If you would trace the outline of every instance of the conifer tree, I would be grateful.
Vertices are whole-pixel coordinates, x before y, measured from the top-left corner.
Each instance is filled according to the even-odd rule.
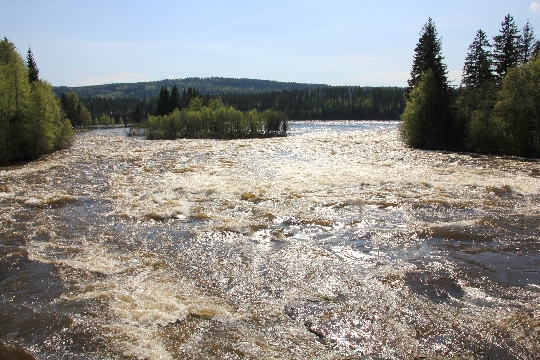
[[[539,57],[540,55],[540,40],[537,40],[534,45],[532,51],[531,55],[531,59],[535,59]]]
[[[45,81],[30,81],[28,69],[23,58],[17,51],[14,45],[5,38],[0,43],[0,163],[16,160],[31,159],[52,151],[69,146],[73,133],[71,126],[60,107],[50,85]]]
[[[133,121],[138,124],[142,121],[144,117],[143,112],[140,106],[140,104],[137,104],[132,116]]]
[[[492,69],[492,55],[490,50],[491,46],[486,35],[482,30],[479,29],[473,42],[469,47],[469,51],[466,58],[462,78],[462,84],[466,86],[478,87],[487,81],[491,80],[493,76]]]
[[[441,149],[454,146],[457,141],[453,123],[454,120],[447,77],[447,68],[443,61],[441,40],[437,37],[436,26],[430,17],[421,32],[419,41],[416,47],[411,77],[409,84],[412,88],[409,94],[404,113],[401,116],[402,122],[402,132],[404,139],[410,146],[435,149]]]
[[[28,69],[28,74],[30,83],[34,82],[39,80],[39,70],[34,60],[30,47],[29,47],[26,60],[26,64]]]
[[[519,31],[512,16],[509,13],[501,24],[500,34],[493,38],[494,54],[493,53],[495,71],[500,78],[504,77],[510,67],[515,67],[519,63],[521,55],[520,46],[521,39]]]
[[[533,53],[535,46],[537,42],[536,38],[535,38],[533,29],[528,20],[526,24],[522,30],[520,40],[520,44],[521,59],[520,59],[522,63],[526,63],[533,58]]]
[[[438,36],[435,24],[430,17],[422,29],[419,41],[414,49],[415,53],[411,73],[411,79],[407,81],[410,87],[414,87],[420,81],[420,77],[428,70],[432,70],[436,85],[440,88],[445,88],[448,86],[447,71],[447,66],[443,63],[442,48],[441,41]]]
[[[176,84],[172,87],[171,93],[169,99],[168,109],[168,113],[172,113],[176,108],[180,109],[181,108],[180,101],[180,96],[178,88]]]
[[[160,90],[157,106],[155,112],[154,110],[155,115],[163,116],[168,114],[169,104],[169,100],[170,96],[169,92],[167,88],[162,86]]]

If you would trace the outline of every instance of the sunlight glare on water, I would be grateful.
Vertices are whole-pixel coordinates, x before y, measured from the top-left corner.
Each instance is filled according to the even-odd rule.
[[[291,122],[290,137],[225,141],[201,140],[150,141],[126,137],[124,128],[78,134],[74,147],[32,163],[0,169],[1,270],[0,291],[6,299],[1,303],[0,340],[7,346],[24,349],[38,358],[64,357],[161,359],[330,358],[373,356],[398,359],[426,356],[451,357],[534,358],[540,349],[540,254],[539,214],[540,166],[537,161],[408,149],[399,138],[398,122]]]

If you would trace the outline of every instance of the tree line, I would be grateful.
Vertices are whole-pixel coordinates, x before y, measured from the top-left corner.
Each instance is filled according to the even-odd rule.
[[[256,109],[260,111],[271,109],[284,112],[291,120],[398,120],[405,107],[404,93],[406,89],[397,87],[361,87],[331,86],[322,88],[285,90],[251,94],[222,94],[221,98],[225,104],[233,106],[241,110]]]
[[[49,83],[39,79],[39,70],[29,47],[26,62],[16,49],[16,46],[5,37],[0,43],[0,163],[33,159],[50,152],[70,146],[73,135],[73,130],[69,121]]]
[[[196,88],[189,88],[181,90],[174,84],[170,92],[166,86],[162,86],[157,97],[138,99],[125,97],[119,98],[106,97],[81,98],[80,103],[89,110],[93,117],[93,123],[97,124],[95,119],[106,115],[110,117],[112,122],[119,123],[126,120],[132,123],[138,123],[149,116],[154,115],[166,115],[176,108],[180,110],[187,107],[193,97],[201,97],[206,107],[211,99],[221,98],[224,104],[242,111],[248,111],[255,109],[260,112],[271,109],[285,113],[292,120],[398,120],[405,107],[404,93],[406,89],[398,87],[327,87],[311,89],[299,89],[252,93],[224,93],[217,95],[203,94]]]
[[[63,93],[75,92],[82,98],[122,98],[145,99],[155,98],[162,87],[172,89],[175,85],[180,89],[196,88],[203,94],[216,95],[220,95],[224,93],[251,93],[266,92],[299,89],[313,89],[327,87],[329,85],[288,82],[283,82],[267,80],[214,77],[200,78],[193,77],[181,79],[169,79],[157,81],[133,83],[122,83],[98,85],[75,87],[60,86],[54,88],[58,97]]]
[[[512,16],[508,14],[502,23],[499,33],[490,40],[484,31],[478,30],[466,56],[461,83],[457,89],[450,86],[447,76],[447,68],[443,61],[441,40],[438,36],[435,24],[431,18],[423,27],[415,51],[405,110],[401,117],[403,121],[401,129],[404,140],[411,146],[420,148],[461,150],[485,153],[513,155],[532,157],[540,156],[540,85],[540,43],[535,37],[529,22],[520,30],[516,25]]]

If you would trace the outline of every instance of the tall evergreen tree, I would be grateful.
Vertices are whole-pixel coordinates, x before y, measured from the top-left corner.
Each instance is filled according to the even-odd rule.
[[[36,64],[31,51],[30,47],[29,47],[26,60],[26,64],[28,69],[28,74],[30,83],[34,82],[39,80],[39,70]]]
[[[132,118],[134,122],[138,124],[143,120],[144,116],[143,112],[139,103],[138,103],[132,115]]]
[[[500,34],[493,38],[494,42],[493,44],[494,48],[494,65],[495,71],[500,78],[503,78],[509,68],[514,67],[519,63],[521,55],[520,47],[521,39],[520,33],[516,25],[512,16],[509,13],[501,24]]]
[[[154,112],[155,115],[163,116],[168,114],[169,106],[169,100],[170,96],[169,92],[167,88],[162,86],[160,90],[157,106]]]
[[[176,108],[180,109],[181,107],[181,101],[179,91],[177,85],[175,84],[172,89],[171,92],[169,99],[168,109],[168,113],[172,113]]]
[[[487,81],[491,80],[493,76],[492,67],[492,55],[490,49],[491,45],[488,40],[486,34],[482,30],[478,30],[475,38],[473,42],[469,47],[469,51],[466,58],[462,78],[462,84],[466,86],[478,87]]]
[[[411,78],[408,82],[409,86],[413,87],[418,84],[422,75],[428,70],[432,70],[436,85],[440,88],[445,88],[448,86],[447,71],[447,66],[443,63],[442,48],[441,41],[438,36],[435,24],[430,17],[422,29],[419,41],[414,49],[415,53],[411,73]]]
[[[454,147],[459,137],[455,130],[451,96],[447,78],[447,68],[443,61],[441,40],[437,37],[437,31],[433,21],[430,17],[421,32],[419,41],[416,47],[411,77],[409,84],[412,88],[409,94],[404,113],[401,116],[402,122],[402,132],[404,139],[410,146],[435,149]]]
[[[540,55],[540,40],[537,40],[534,45],[532,51],[531,55],[531,59],[535,59],[539,57]]]
[[[526,63],[533,58],[533,54],[534,48],[537,42],[536,38],[535,38],[533,29],[528,20],[526,24],[522,30],[520,40],[520,47],[521,59],[520,59],[522,63]]]

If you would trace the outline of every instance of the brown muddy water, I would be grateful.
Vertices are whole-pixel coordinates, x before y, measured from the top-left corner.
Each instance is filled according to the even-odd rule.
[[[292,135],[286,138],[224,141],[206,140],[151,141],[126,137],[124,128],[78,134],[73,147],[33,163],[0,168],[0,352],[23,358],[25,354],[40,359],[395,359],[422,357],[452,358],[539,359],[540,346],[540,162],[519,159],[407,149],[400,140],[397,122],[292,123]]]

